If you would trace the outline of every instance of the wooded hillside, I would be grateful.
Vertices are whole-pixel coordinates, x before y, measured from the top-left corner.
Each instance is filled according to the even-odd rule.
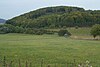
[[[25,28],[56,28],[65,26],[68,27],[73,27],[77,26],[82,27],[89,27],[95,24],[100,24],[100,10],[93,10],[95,11],[91,10],[86,10],[82,8],[76,7],[62,6],[59,6],[55,7],[51,7],[43,8],[33,11],[32,11],[28,13],[26,13],[22,15],[18,16],[8,20],[6,23],[9,24],[16,26],[19,26]]]

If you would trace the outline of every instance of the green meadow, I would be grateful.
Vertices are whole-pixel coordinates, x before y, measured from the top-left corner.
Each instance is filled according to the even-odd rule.
[[[84,40],[74,39],[70,37],[66,38],[64,37],[60,37],[56,34],[52,35],[45,35],[47,34],[42,35],[38,35],[22,34],[15,34],[9,33],[11,34],[0,34],[0,67],[2,67],[3,63],[3,59],[5,55],[6,59],[6,63],[9,64],[11,60],[12,62],[13,60],[13,67],[18,67],[18,60],[20,59],[22,67],[25,67],[25,62],[27,61],[29,63],[31,62],[33,67],[39,67],[41,66],[41,62],[42,60],[43,67],[47,67],[48,63],[49,65],[50,63],[51,67],[66,67],[67,64],[68,66],[69,67],[74,67],[72,66],[71,66],[71,62],[72,64],[75,63],[76,65],[76,67],[77,67],[77,65],[81,63],[85,63],[86,60],[88,60],[93,67],[100,67],[100,41],[98,40]],[[80,35],[79,36],[85,35],[83,36],[88,36],[88,34],[90,38],[90,36],[87,28],[87,33],[84,28],[83,31],[83,32],[77,32],[76,30],[70,29],[71,33],[72,31],[72,36],[76,35],[76,36]],[[83,30],[81,28],[81,30],[79,29],[81,31]],[[88,33],[87,35],[85,34]]]

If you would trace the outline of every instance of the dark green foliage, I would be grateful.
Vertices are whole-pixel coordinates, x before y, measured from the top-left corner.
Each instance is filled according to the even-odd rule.
[[[3,27],[0,29],[1,33],[0,31],[1,35],[3,33],[9,33],[9,29],[7,27]]]
[[[64,29],[61,29],[58,33],[59,36],[65,36],[63,35],[70,36],[71,34],[71,33]]]
[[[95,24],[100,24],[100,10],[93,11],[91,10],[84,10],[83,8],[73,7],[62,6],[58,6],[56,7],[49,7],[40,9],[33,11],[30,12],[19,16],[8,20],[7,19],[6,24],[2,25],[0,25],[0,31],[1,35],[3,33],[19,33],[34,34],[38,35],[47,34],[53,34],[57,31],[50,31],[44,29],[53,28],[61,28],[66,29],[68,27],[76,27],[74,28],[78,29],[78,27],[90,27]],[[66,30],[60,30],[58,34],[61,36],[65,36],[63,35],[67,33],[68,35],[72,35]],[[92,35],[95,37],[98,35]]]
[[[0,31],[4,33],[13,33],[15,31],[15,27],[13,25],[7,24],[3,24],[5,25],[0,25]]]
[[[30,12],[19,16],[11,19],[9,21],[8,19],[6,23],[9,24],[16,26],[22,27],[25,28],[57,28],[65,26],[68,27],[73,27],[77,26],[82,27],[89,27],[95,24],[100,24],[100,10],[95,11],[89,10],[84,10],[83,8],[73,7],[62,6],[59,6],[55,7],[49,7],[40,9],[33,11]]]
[[[53,34],[55,32],[53,31],[48,31],[44,29],[30,28],[25,28],[17,26],[15,26],[8,24],[3,24],[5,25],[0,25],[0,34],[9,33],[20,33],[33,34],[39,35],[46,34]]]
[[[100,36],[100,24],[96,24],[92,27],[91,32],[91,36],[92,34],[95,39],[96,36]]]
[[[0,25],[0,33],[22,33],[26,30],[23,28],[18,26],[14,26],[9,24],[3,24],[5,25]]]
[[[32,30],[34,29],[28,28],[26,28],[24,33],[29,34],[31,34],[36,33]]]
[[[13,32],[18,33],[24,33],[25,31],[26,30],[22,27],[16,26],[15,29],[15,31]]]

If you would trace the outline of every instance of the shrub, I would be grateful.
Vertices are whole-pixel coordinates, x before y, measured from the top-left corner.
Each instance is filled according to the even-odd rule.
[[[22,27],[16,26],[15,29],[15,33],[24,33],[25,29]]]
[[[34,30],[30,28],[26,28],[25,31],[26,34],[34,34]]]
[[[90,33],[91,33],[91,36],[92,34],[95,39],[96,36],[100,36],[100,24],[97,24],[93,25],[93,26]]]
[[[0,25],[0,31],[4,33],[10,33],[14,32],[15,27],[9,24],[3,24],[5,25]]]
[[[75,25],[75,29],[78,29],[80,27],[76,26]]]
[[[66,30],[63,29],[59,31],[58,34],[60,36],[64,36],[66,33],[68,37],[69,36],[72,34]]]

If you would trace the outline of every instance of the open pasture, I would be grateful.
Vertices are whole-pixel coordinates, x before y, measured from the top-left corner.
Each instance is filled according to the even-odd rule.
[[[43,67],[46,67],[47,64],[49,64],[53,67],[56,65],[59,65],[56,67],[66,67],[67,63],[73,63],[75,59],[75,64],[78,65],[79,63],[83,63],[87,60],[89,60],[91,65],[94,67],[100,67],[100,41],[83,40],[77,40],[69,38],[61,37],[60,37],[57,35],[37,35],[21,34],[0,34],[0,67],[2,67],[4,55],[6,58],[6,63],[8,63],[9,64],[11,60],[15,61],[13,63],[14,67],[17,67],[18,66],[18,62],[19,58],[23,67],[25,66],[25,62],[27,61],[29,62],[27,63],[32,62],[33,67],[35,66],[36,67],[40,67],[41,65],[41,61],[43,58]],[[69,67],[73,67],[71,66],[69,65]]]

